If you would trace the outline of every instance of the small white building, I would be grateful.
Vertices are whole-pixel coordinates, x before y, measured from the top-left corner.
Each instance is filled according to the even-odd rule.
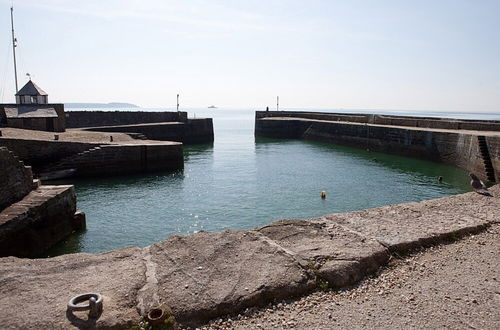
[[[0,126],[4,126],[25,129],[61,132],[65,132],[65,116],[63,104],[48,104],[48,94],[30,80],[16,94],[16,104],[0,104]]]
[[[48,94],[44,91],[38,86],[30,80],[16,93],[16,104],[48,104]]]

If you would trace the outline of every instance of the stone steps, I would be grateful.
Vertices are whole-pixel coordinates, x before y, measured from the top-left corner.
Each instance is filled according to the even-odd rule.
[[[92,155],[100,151],[101,147],[98,146],[67,157],[60,160],[45,167],[41,172],[46,172],[62,170],[76,168],[80,165],[86,163],[86,160]]]
[[[483,159],[486,175],[489,181],[494,182],[496,181],[493,164],[492,163],[487,143],[485,136],[477,136],[480,152]]]

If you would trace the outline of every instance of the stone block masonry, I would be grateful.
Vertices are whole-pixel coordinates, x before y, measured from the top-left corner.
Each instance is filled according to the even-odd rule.
[[[36,187],[36,183],[33,182],[32,172],[30,167],[26,167],[22,162],[20,162],[16,156],[6,148],[0,147],[0,210],[20,200]]]
[[[85,227],[85,213],[76,211],[76,199],[73,186],[41,186],[37,180],[33,180],[31,168],[27,167],[11,152],[5,148],[0,148],[0,173],[1,177],[0,184],[0,257],[9,256],[32,257],[41,255],[53,245],[72,233]]]
[[[10,256],[27,257],[41,256],[46,251],[55,244],[83,226],[75,220],[76,206],[76,199],[73,186],[41,186],[37,189],[32,191],[20,201],[13,204],[0,212],[0,257]]]
[[[177,170],[183,168],[183,150],[182,143],[177,142],[137,141],[118,142],[111,144],[77,142],[67,141],[56,141],[28,139],[20,139],[1,137],[0,144],[8,148],[20,159],[33,166],[34,171],[38,174],[44,172],[67,169],[77,169],[76,175],[84,176],[135,173],[163,170]]]
[[[184,122],[171,122],[157,123],[141,124],[97,127],[83,128],[83,130],[101,132],[115,132],[141,134],[150,140],[171,141],[181,142],[186,144],[209,143],[214,141],[213,123],[211,118],[206,118],[202,119],[189,119]]]
[[[75,155],[70,156],[47,166],[43,171],[50,171],[68,169],[76,169],[76,176],[88,176],[111,175],[146,172],[164,170],[178,170],[183,168],[183,149],[181,143],[169,142],[161,142],[158,143],[106,145],[102,145],[84,151]]]
[[[28,260],[9,257],[0,259],[0,322],[4,328],[44,329],[68,329],[73,327],[126,328],[138,323],[150,307],[160,304],[170,307],[181,326],[198,326],[212,318],[232,313],[239,313],[247,307],[258,306],[307,293],[324,286],[345,287],[376,271],[388,261],[390,253],[406,253],[415,248],[457,239],[462,235],[478,232],[499,221],[500,197],[500,185],[490,188],[494,197],[486,197],[473,192],[419,203],[409,203],[361,211],[329,215],[309,220],[281,220],[253,230],[212,233],[202,232],[186,236],[173,236],[165,241],[142,249],[134,247],[94,255],[81,253],[46,259]],[[66,317],[66,303],[72,296],[84,292],[98,292],[104,296],[104,312],[97,321]]]
[[[107,126],[126,125],[146,123],[171,122],[187,122],[187,112],[170,112],[164,111],[160,112],[138,111],[66,111],[66,127],[69,128],[95,127],[102,126]]]
[[[10,138],[2,137],[0,140],[0,146],[4,146],[10,150],[24,162],[34,167],[35,168],[78,153],[100,145],[96,143],[84,143],[80,142],[58,141]]]
[[[320,141],[360,148],[421,158],[450,164],[475,173],[484,180],[495,182],[500,178],[500,121],[477,121],[455,120],[408,117],[409,118],[372,115],[349,115],[322,113],[281,112],[256,112],[255,135],[265,137],[302,139]]]

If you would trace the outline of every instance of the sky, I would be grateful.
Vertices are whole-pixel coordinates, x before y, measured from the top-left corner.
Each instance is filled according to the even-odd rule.
[[[34,82],[48,93],[50,102],[130,102],[144,107],[175,108],[176,94],[180,94],[181,107],[202,107],[211,106],[253,108],[276,107],[276,97],[280,96],[280,108],[432,110],[447,111],[500,112],[500,0],[343,0],[181,0],[177,1],[159,0],[0,0],[0,102],[13,102],[15,91],[11,40],[10,7],[14,4],[14,23],[18,45],[17,49],[19,89],[28,81],[26,73],[30,73]]]

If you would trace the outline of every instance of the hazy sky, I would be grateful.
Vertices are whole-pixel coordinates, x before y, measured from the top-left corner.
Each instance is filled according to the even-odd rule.
[[[281,107],[488,111],[500,111],[500,0],[431,0],[427,1],[395,0],[336,1],[332,0],[187,0],[177,1],[155,0],[16,0],[14,4],[20,88],[27,80],[25,73],[31,73],[34,81],[48,93],[50,102],[130,102],[146,107],[175,108],[176,94],[181,93],[181,104],[186,107],[213,105],[243,107],[273,107],[279,94]],[[0,0],[0,102],[13,102],[14,86],[10,26],[10,0]]]

